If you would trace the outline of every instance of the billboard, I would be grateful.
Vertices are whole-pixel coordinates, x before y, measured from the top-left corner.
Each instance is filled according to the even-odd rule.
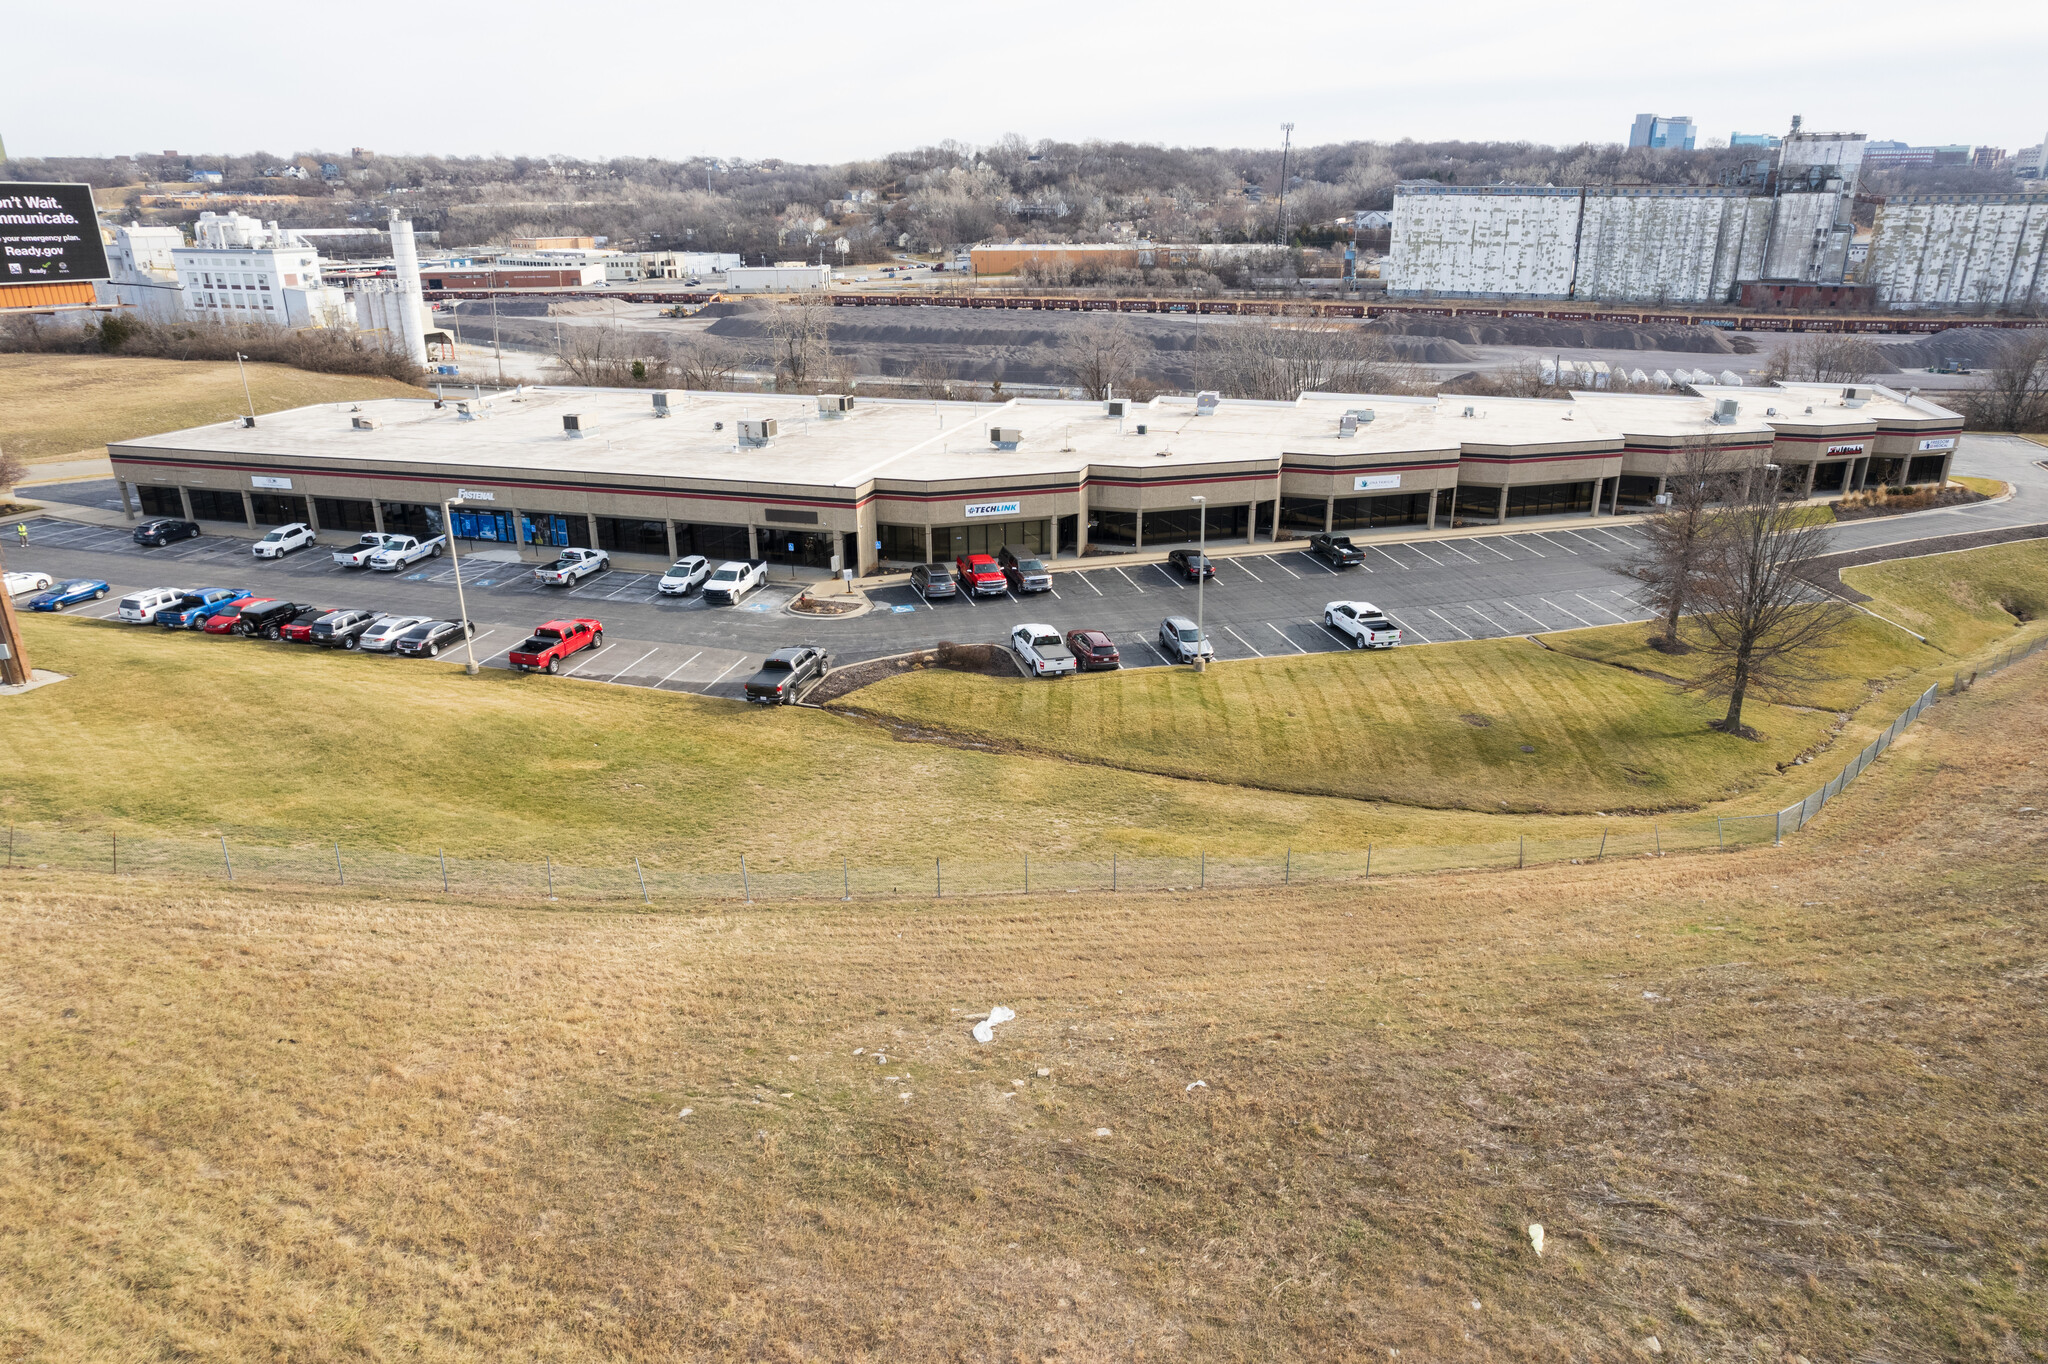
[[[30,182],[0,182],[0,284],[79,282],[107,279],[110,273],[89,185]]]

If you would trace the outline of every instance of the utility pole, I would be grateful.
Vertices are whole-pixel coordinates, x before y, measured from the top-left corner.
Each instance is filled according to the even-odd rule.
[[[1295,125],[1291,121],[1281,124],[1283,131],[1283,156],[1280,179],[1276,232],[1276,245],[1285,247],[1285,200],[1288,187],[1289,155],[1291,148],[1291,134]]]
[[[502,353],[499,341],[498,308],[498,291],[494,280],[490,293],[492,309],[492,337],[494,357],[496,362],[498,387],[502,390],[504,377],[502,362]]]
[[[24,646],[10,595],[0,589],[0,685],[24,685],[31,680],[32,670]],[[5,567],[4,555],[0,555],[0,575],[4,575]]]

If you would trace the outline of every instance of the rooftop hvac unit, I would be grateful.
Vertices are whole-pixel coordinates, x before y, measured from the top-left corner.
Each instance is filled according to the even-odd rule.
[[[456,405],[457,418],[461,421],[473,421],[479,419],[479,411],[466,401],[458,401]]]
[[[360,416],[356,416],[351,419],[353,430],[368,431],[379,429],[381,425],[380,421],[374,418]]]
[[[1135,433],[1139,436],[1143,436],[1147,434],[1148,430],[1148,424],[1136,424]]]
[[[834,418],[844,416],[854,408],[854,398],[848,395],[822,394],[817,397],[818,411],[821,417]]]
[[[656,418],[668,418],[671,414],[671,396],[669,392],[664,390],[652,391],[651,398],[653,413]]]
[[[1214,391],[1203,391],[1197,393],[1195,415],[1200,416],[1210,416],[1214,415],[1220,403],[1220,392]]]
[[[245,429],[254,428],[256,425],[256,417],[253,415],[245,415],[238,418],[238,422],[239,426]]]
[[[1476,418],[1476,409],[1472,406],[1465,406],[1461,415],[1465,418]]]
[[[990,427],[988,440],[998,448],[1008,450],[1016,449],[1021,441],[1021,429],[1005,427]]]
[[[1348,409],[1346,415],[1354,420],[1360,425],[1369,424],[1375,420],[1376,416],[1374,409]]]
[[[594,427],[594,422],[580,414],[571,413],[563,415],[562,421],[565,436],[574,439],[583,439]]]
[[[1347,413],[1340,418],[1338,433],[1339,438],[1348,438],[1356,435],[1358,427],[1358,420],[1355,415]]]
[[[1736,422],[1738,406],[1737,401],[1733,398],[1716,400],[1711,420],[1716,424],[1728,425]]]
[[[737,425],[739,439],[743,444],[756,445],[764,445],[776,438],[779,434],[779,420],[774,418],[740,420]]]
[[[1127,409],[1127,400],[1121,399],[1108,399],[1106,403],[1106,416],[1119,419],[1125,417]]]

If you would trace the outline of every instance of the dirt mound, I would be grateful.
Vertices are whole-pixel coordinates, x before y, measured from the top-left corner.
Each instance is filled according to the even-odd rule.
[[[1966,327],[1954,328],[1911,340],[1882,344],[1883,354],[1901,370],[1933,368],[1950,359],[1959,360],[1965,367],[1976,369],[1993,363],[1999,351],[2016,333],[1990,328]]]

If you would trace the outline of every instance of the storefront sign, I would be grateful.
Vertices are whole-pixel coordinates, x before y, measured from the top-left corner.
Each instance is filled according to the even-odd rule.
[[[1923,439],[1918,444],[1918,448],[1921,452],[1954,449],[1957,440],[1953,437]]]
[[[293,484],[289,478],[268,476],[257,476],[251,475],[251,483],[254,488],[278,490],[290,490]]]
[[[1393,474],[1358,476],[1354,480],[1354,491],[1398,489],[1401,484],[1401,474]]]
[[[1005,501],[1001,502],[972,503],[964,505],[963,514],[969,518],[978,518],[1021,514],[1021,501]]]
[[[1827,447],[1826,454],[1830,456],[1841,455],[1859,455],[1864,453],[1865,446],[1860,443],[1850,444],[1832,445]]]
[[[495,493],[491,491],[482,491],[466,489],[458,489],[457,500],[472,501],[495,501]]]

